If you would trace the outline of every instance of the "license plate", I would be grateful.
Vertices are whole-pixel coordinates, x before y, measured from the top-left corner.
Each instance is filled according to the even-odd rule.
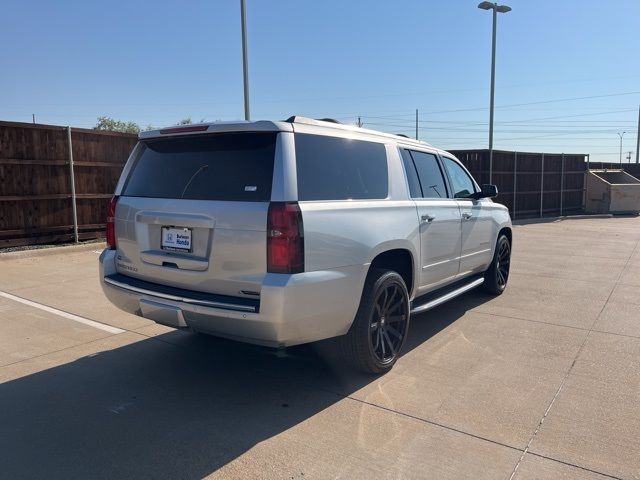
[[[192,248],[192,233],[191,229],[187,228],[166,227],[162,227],[162,232],[161,247],[162,249],[187,252],[191,252]]]

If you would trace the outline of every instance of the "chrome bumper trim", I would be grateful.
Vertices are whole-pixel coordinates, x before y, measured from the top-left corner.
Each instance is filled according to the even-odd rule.
[[[125,284],[109,278],[105,277],[104,282],[112,286],[128,291],[152,296],[153,297],[166,299],[189,304],[224,309],[255,313],[257,308],[249,306],[204,300],[198,300],[185,297],[177,296],[146,289]]]

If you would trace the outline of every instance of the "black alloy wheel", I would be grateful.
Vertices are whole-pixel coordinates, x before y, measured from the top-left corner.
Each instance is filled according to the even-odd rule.
[[[404,293],[398,283],[391,283],[378,291],[374,303],[374,308],[371,313],[370,326],[370,345],[377,361],[384,365],[394,361],[398,354],[405,338],[408,324],[408,305],[404,298]]]
[[[408,332],[410,317],[410,309],[409,294],[402,276],[395,271],[372,267],[366,279],[359,308],[352,325],[347,334],[339,338],[339,343],[344,356],[352,366],[367,373],[378,374],[384,373],[390,370],[400,356]]]
[[[510,262],[510,246],[508,241],[502,241],[498,246],[497,262],[496,267],[497,281],[498,285],[502,290],[506,287],[508,279],[509,274]]]
[[[484,274],[484,281],[480,288],[487,293],[494,295],[501,295],[506,288],[509,276],[511,251],[511,244],[507,235],[501,234],[497,241],[493,259],[489,267]]]

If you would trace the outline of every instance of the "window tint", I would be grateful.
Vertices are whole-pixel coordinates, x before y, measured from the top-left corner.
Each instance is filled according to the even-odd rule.
[[[270,201],[276,136],[276,133],[243,133],[237,134],[195,135],[191,136],[148,140],[143,142],[123,191],[124,196],[182,199],[245,201]]]
[[[388,192],[388,180],[386,152],[383,144],[341,138],[303,134],[295,134],[295,143],[297,170],[298,196],[300,200],[386,199]]]
[[[410,191],[411,198],[418,198],[422,197],[422,192],[415,167],[409,151],[405,150],[401,150],[405,171],[406,173]]]
[[[422,189],[422,198],[447,198],[448,196],[443,175],[435,155],[423,152],[411,151],[412,156],[415,164]]]
[[[454,192],[454,198],[465,198],[476,191],[474,182],[464,169],[455,161],[447,157],[443,157],[444,163],[448,173]]]

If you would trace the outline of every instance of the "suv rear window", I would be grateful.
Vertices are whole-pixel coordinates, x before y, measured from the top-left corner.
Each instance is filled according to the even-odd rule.
[[[181,199],[239,201],[270,201],[276,138],[277,133],[233,133],[228,134],[198,135],[147,140],[143,141],[123,190],[123,196]]]
[[[386,152],[384,145],[378,143],[334,137],[305,134],[295,134],[298,194],[299,200],[383,199],[388,196],[388,178]]]

